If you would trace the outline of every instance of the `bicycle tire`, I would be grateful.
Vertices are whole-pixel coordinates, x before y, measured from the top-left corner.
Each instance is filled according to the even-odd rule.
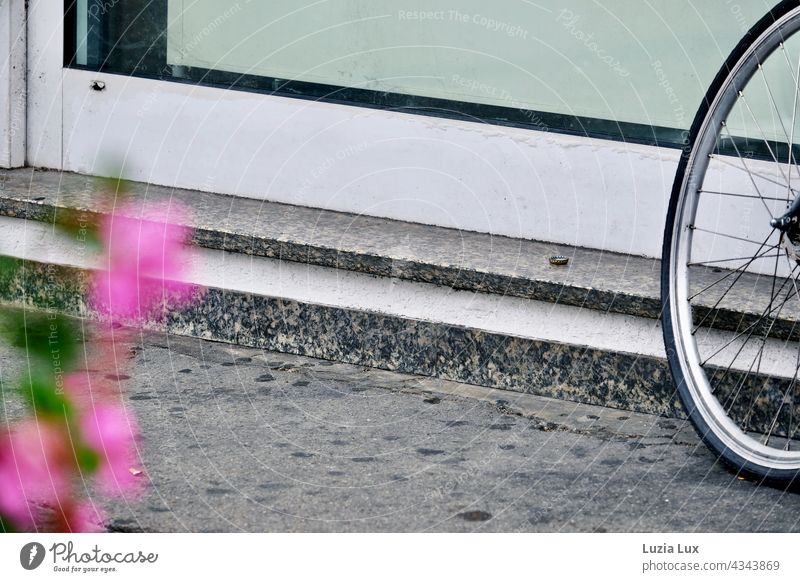
[[[683,406],[703,442],[737,474],[778,487],[796,489],[800,486],[800,431],[793,423],[800,415],[794,396],[797,386],[797,367],[792,378],[760,374],[767,347],[776,350],[775,367],[787,366],[784,356],[798,346],[793,307],[783,312],[793,289],[776,291],[778,284],[796,286],[793,238],[773,228],[754,254],[725,258],[725,245],[709,241],[714,235],[742,247],[744,238],[757,244],[760,238],[736,237],[722,228],[709,235],[705,222],[731,226],[721,215],[728,213],[741,217],[735,205],[743,205],[735,191],[713,191],[706,188],[712,179],[727,186],[733,171],[723,165],[741,163],[768,214],[783,206],[783,200],[767,200],[755,183],[770,175],[751,172],[745,160],[782,170],[784,153],[789,172],[786,186],[787,204],[792,193],[793,170],[797,159],[794,128],[797,108],[792,112],[792,131],[785,141],[785,152],[771,132],[763,130],[749,102],[757,103],[754,80],[774,72],[769,58],[788,57],[787,43],[800,38],[800,0],[783,0],[755,24],[738,43],[714,79],[697,112],[679,162],[669,202],[662,249],[661,290],[663,334],[669,366]],[[763,145],[756,139],[731,133],[729,119],[743,113],[745,106],[762,135]],[[744,364],[755,349],[755,357],[748,369],[733,361],[724,367],[730,353],[747,353]],[[759,215],[749,225],[732,222],[738,228],[760,231]],[[703,288],[710,282],[714,293],[723,296],[714,304],[712,292]],[[743,289],[755,289],[748,304]],[[791,57],[800,73],[800,54]],[[769,97],[776,106],[768,81],[764,80]],[[800,83],[800,76],[791,75],[794,88]],[[761,342],[745,346],[755,334]],[[759,255],[765,245],[774,255]],[[752,148],[742,157],[743,144]],[[739,307],[730,307],[735,297]],[[776,265],[769,276],[773,257]],[[710,353],[721,344],[721,352]]]

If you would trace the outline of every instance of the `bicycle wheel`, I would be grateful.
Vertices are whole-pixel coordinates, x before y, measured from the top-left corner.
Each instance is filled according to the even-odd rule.
[[[664,337],[670,367],[686,412],[705,443],[726,463],[743,475],[783,487],[800,486],[800,395],[797,388],[800,356],[800,202],[795,202],[800,192],[800,38],[800,0],[781,2],[751,29],[734,50],[714,80],[696,116],[676,174],[665,229],[661,275]]]

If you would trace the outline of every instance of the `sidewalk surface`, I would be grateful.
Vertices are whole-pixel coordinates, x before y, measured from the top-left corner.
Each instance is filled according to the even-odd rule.
[[[388,531],[579,531],[800,531],[800,496],[742,481],[720,466],[683,421],[559,401],[162,334],[146,334],[127,341],[133,370],[122,379],[142,428],[144,468],[153,484],[144,498],[109,505],[111,531]],[[3,350],[0,371],[5,382],[15,366],[10,352]]]

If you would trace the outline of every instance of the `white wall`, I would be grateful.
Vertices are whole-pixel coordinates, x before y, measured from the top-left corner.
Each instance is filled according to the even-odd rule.
[[[26,35],[25,0],[0,0],[0,167],[9,168],[22,166],[25,162],[26,111],[27,100],[26,93]]]
[[[28,76],[29,89],[28,164],[105,176],[122,168],[123,176],[141,181],[470,230],[657,257],[660,253],[666,206],[678,158],[678,151],[609,141],[325,103],[104,74],[62,69],[63,26],[56,0],[36,0],[30,5]],[[105,91],[91,90],[93,80],[105,81]]]
[[[84,173],[106,173],[123,163],[123,175],[136,180],[484,232],[655,256],[659,254],[668,193],[678,159],[678,151],[637,145],[293,99],[71,70],[64,72],[63,169]],[[103,79],[107,88],[101,92],[90,89],[92,80]]]
[[[58,0],[29,0],[28,11],[28,55],[27,60],[28,100],[27,135],[27,165],[51,168],[60,168],[62,163],[62,74],[64,37],[63,32],[63,3]]]

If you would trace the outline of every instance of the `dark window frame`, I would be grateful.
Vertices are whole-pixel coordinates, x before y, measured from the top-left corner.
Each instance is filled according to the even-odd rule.
[[[88,50],[99,55],[98,64],[91,66],[76,65],[75,59],[77,52],[76,31],[76,0],[64,0],[64,67],[171,82],[199,85],[289,98],[309,100],[428,116],[519,128],[535,131],[580,136],[613,141],[671,148],[683,148],[687,144],[688,131],[682,129],[574,115],[516,108],[408,94],[381,91],[211,70],[194,67],[179,67],[179,78],[166,62],[150,63],[146,72],[122,70],[102,53],[109,47],[96,46]],[[95,37],[99,39],[112,29],[108,10],[100,13]]]

